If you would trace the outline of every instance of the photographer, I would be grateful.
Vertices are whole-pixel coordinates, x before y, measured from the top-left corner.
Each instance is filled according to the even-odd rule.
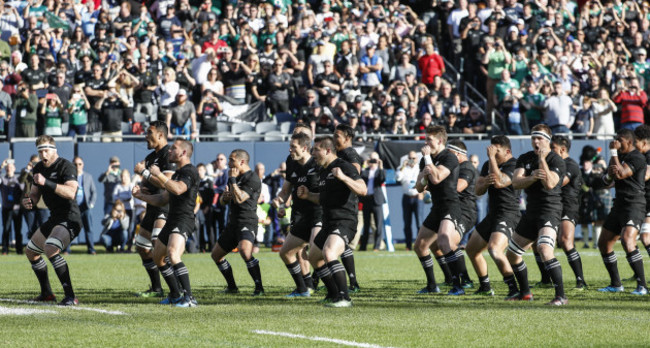
[[[124,118],[124,111],[129,102],[120,94],[117,91],[115,83],[108,84],[108,91],[104,91],[102,97],[96,102],[95,107],[99,112],[99,120],[102,126],[102,133],[101,142],[121,142],[122,131],[121,124]]]
[[[488,43],[488,49],[481,62],[482,64],[487,65],[488,74],[488,78],[486,86],[487,94],[487,107],[486,114],[490,115],[495,105],[494,92],[496,85],[501,78],[501,72],[511,64],[512,59],[512,55],[504,49],[503,41],[500,37],[496,37],[493,44]]]
[[[121,200],[117,199],[115,202],[110,214],[105,216],[102,222],[103,228],[101,235],[101,239],[106,249],[107,253],[113,253],[115,247],[119,252],[123,252],[128,238],[128,231],[130,220],[128,215],[125,210],[125,207]]]
[[[105,215],[110,213],[112,209],[113,205],[113,192],[116,186],[120,183],[121,179],[120,160],[117,156],[112,156],[109,160],[109,165],[106,171],[99,176],[98,181],[104,185],[104,213]]]
[[[16,112],[16,137],[36,137],[36,128],[38,105],[38,99],[36,95],[26,82],[24,80],[18,84],[17,94],[12,107]]]
[[[646,92],[639,88],[639,80],[635,77],[631,78],[627,86],[624,85],[618,88],[612,99],[616,104],[620,105],[621,111],[621,128],[634,130],[635,128],[644,123],[644,109],[647,105],[648,99]]]
[[[217,122],[217,116],[223,112],[223,108],[220,103],[218,98],[215,96],[213,90],[204,90],[203,97],[200,102],[197,110],[198,120],[196,120],[202,124],[199,131],[200,134],[214,135],[218,133]]]
[[[40,109],[40,115],[43,119],[44,129],[44,134],[54,136],[62,136],[62,123],[64,120],[65,111],[60,99],[55,93],[48,93]]]
[[[383,163],[377,152],[373,152],[370,157],[364,164],[365,169],[361,171],[361,176],[367,187],[367,194],[364,196],[360,196],[360,203],[362,203],[363,219],[363,233],[359,244],[361,252],[366,250],[370,232],[371,222],[371,214],[373,215],[375,228],[374,243],[373,251],[379,251],[384,237],[384,225],[383,204],[387,201],[382,190],[382,186],[385,181],[385,172],[383,168]]]
[[[80,86],[75,86],[71,97],[68,102],[67,109],[68,113],[70,116],[67,136],[73,137],[77,134],[80,135],[84,135],[87,133],[88,117],[88,111],[91,106],[85,94]]]

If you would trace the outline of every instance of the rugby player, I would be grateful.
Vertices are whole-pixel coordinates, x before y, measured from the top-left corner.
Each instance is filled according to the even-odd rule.
[[[76,169],[71,162],[59,156],[54,138],[48,135],[41,135],[36,140],[36,145],[40,161],[33,167],[33,184],[30,191],[22,200],[22,204],[25,209],[30,210],[36,207],[36,203],[42,197],[44,202],[50,209],[51,214],[47,221],[40,226],[30,238],[25,253],[40,284],[41,292],[33,301],[44,302],[56,301],[49,282],[47,265],[41,255],[45,254],[50,261],[62,285],[65,295],[59,305],[66,306],[76,306],[78,302],[72,286],[68,264],[61,254],[80,232],[82,223],[79,208],[76,202],[76,195],[78,186]]]

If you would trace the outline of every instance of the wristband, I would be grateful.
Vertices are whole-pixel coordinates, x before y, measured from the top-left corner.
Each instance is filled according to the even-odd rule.
[[[231,176],[228,180],[228,184],[234,185],[238,183],[237,182],[236,178],[232,177]]]
[[[143,170],[141,174],[144,179],[149,180],[151,176],[151,172],[147,169]]]
[[[424,156],[425,165],[433,164],[432,163],[432,161],[430,156]]]
[[[52,191],[56,191],[55,190],[57,186],[57,183],[48,179],[45,179],[45,184],[44,182],[43,187],[46,187],[52,190]]]
[[[617,149],[610,149],[610,153],[611,157],[618,157]]]

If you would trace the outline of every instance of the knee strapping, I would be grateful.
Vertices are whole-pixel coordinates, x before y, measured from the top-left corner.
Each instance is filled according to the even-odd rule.
[[[640,233],[642,234],[646,233],[650,233],[650,223],[643,223],[641,227]]]
[[[38,254],[44,254],[44,250],[36,245],[33,241],[30,240],[27,245],[27,248],[32,251]]]
[[[555,245],[555,240],[553,237],[545,235],[539,237],[537,242],[537,246],[540,247],[543,245],[547,245],[554,249]]]
[[[151,234],[151,240],[154,241],[157,239],[158,239],[158,235],[159,235],[162,229],[163,228],[153,228]]]
[[[525,250],[521,247],[513,240],[511,239],[509,242],[508,246],[508,250],[518,256],[523,256],[525,252]]]
[[[47,245],[53,246],[57,248],[61,251],[62,251],[66,248],[65,247],[64,243],[60,240],[56,238],[52,237],[51,237],[47,239],[45,243]]]
[[[139,247],[146,249],[152,249],[152,242],[150,241],[146,238],[139,234],[138,234],[135,239],[135,244],[138,248]]]

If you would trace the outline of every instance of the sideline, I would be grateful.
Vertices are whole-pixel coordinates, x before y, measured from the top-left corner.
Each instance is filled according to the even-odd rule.
[[[21,315],[44,314],[56,314],[57,312],[51,310],[39,309],[16,308],[12,308],[8,307],[0,306],[0,316],[7,315]]]
[[[88,307],[70,306],[57,306],[57,308],[63,308],[75,310],[85,311],[89,311],[112,315],[126,315],[126,313],[119,311],[114,311],[106,310],[95,308]],[[4,298],[0,298],[0,302],[17,303],[22,304],[26,304],[44,306],[56,306],[55,304],[51,304],[32,301],[26,300],[20,300]]]
[[[305,339],[313,341],[318,341],[334,343],[342,345],[357,347],[368,348],[392,348],[378,345],[366,343],[360,343],[353,341],[351,341],[314,336],[305,336],[303,335],[284,332],[278,332],[263,330],[254,330],[251,332],[259,334],[276,336]]]

